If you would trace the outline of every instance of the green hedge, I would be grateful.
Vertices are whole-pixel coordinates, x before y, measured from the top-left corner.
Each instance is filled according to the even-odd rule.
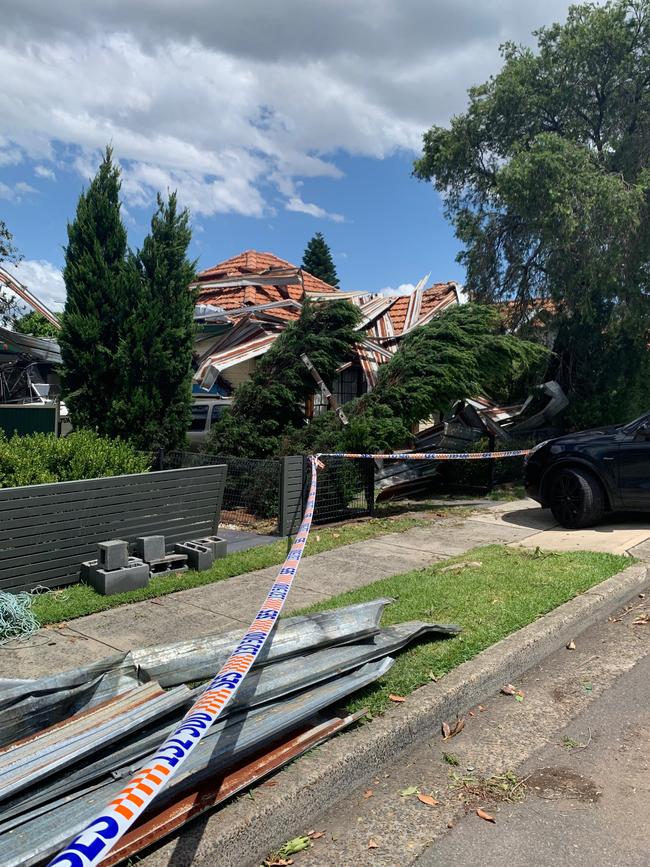
[[[35,434],[8,438],[0,432],[0,487],[9,487],[110,476],[148,471],[150,467],[149,459],[138,453],[126,442],[101,437],[92,431],[81,430],[72,433],[66,437],[58,438],[53,434]]]

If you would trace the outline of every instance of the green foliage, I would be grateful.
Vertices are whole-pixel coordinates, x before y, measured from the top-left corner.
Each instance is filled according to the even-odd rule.
[[[308,243],[304,252],[302,266],[307,272],[329,284],[335,287],[339,288],[339,282],[336,269],[330,249],[326,242],[322,233],[317,232]]]
[[[20,258],[16,249],[13,243],[13,238],[12,234],[7,227],[4,221],[0,219],[0,262],[7,261],[16,262]]]
[[[32,335],[37,337],[54,338],[59,336],[59,330],[53,324],[40,313],[36,311],[30,311],[14,321],[13,328],[16,332]]]
[[[113,433],[126,437],[139,448],[163,447],[177,450],[184,446],[191,415],[191,368],[194,339],[193,313],[196,294],[188,289],[195,276],[195,266],[186,258],[191,236],[188,210],[178,211],[176,194],[172,193],[166,203],[158,196],[158,209],[152,218],[150,234],[145,238],[141,251],[128,259],[127,267],[132,302],[130,311],[120,329],[117,357],[117,379],[109,415]]]
[[[6,225],[4,221],[0,219],[0,265],[4,261],[17,262],[20,257],[13,243],[13,237]],[[6,324],[13,320],[17,306],[15,298],[4,292],[0,288],[0,324]]]
[[[382,618],[382,625],[418,620],[457,623],[462,629],[460,635],[441,641],[421,641],[399,654],[395,664],[384,678],[356,695],[346,704],[349,712],[368,705],[373,714],[380,713],[390,706],[389,694],[406,695],[431,681],[431,672],[439,678],[478,653],[572,598],[610,577],[629,564],[629,559],[617,555],[589,552],[566,552],[541,555],[535,551],[491,545],[467,551],[460,556],[420,570],[392,576],[312,605],[300,613],[329,610],[382,597],[393,597],[396,601],[387,607]],[[453,562],[465,562],[469,565],[453,573],[453,578],[442,571]]]
[[[208,450],[216,453],[257,457],[275,456],[280,452],[282,436],[291,430],[299,430],[305,426],[304,402],[315,390],[314,381],[301,359],[301,354],[306,353],[326,383],[330,385],[338,367],[349,355],[358,335],[354,329],[359,320],[359,310],[347,301],[314,303],[307,300],[303,306],[299,320],[289,325],[262,358],[251,378],[237,389],[232,409],[212,426]]]
[[[163,447],[178,448],[184,446],[191,413],[191,367],[194,331],[193,312],[195,296],[188,288],[195,275],[194,264],[186,258],[191,236],[187,209],[179,213],[175,192],[165,204],[160,198],[142,249],[135,254],[127,251],[127,235],[120,216],[120,173],[108,147],[95,179],[80,197],[74,222],[69,225],[64,274],[68,296],[59,339],[63,358],[62,389],[74,426],[94,429],[103,434],[125,438],[141,448]]]
[[[142,472],[149,470],[149,460],[136,452],[132,446],[120,440],[102,438],[93,431],[79,430],[66,437],[58,438],[52,434],[37,433],[26,436],[15,435],[9,438],[0,432],[0,487],[8,487],[92,478]]]
[[[119,373],[117,358],[122,323],[130,311],[132,302],[128,292],[129,284],[125,260],[127,249],[127,236],[120,214],[119,192],[120,188],[119,167],[113,164],[111,147],[107,147],[103,160],[87,191],[81,193],[75,219],[68,227],[68,244],[65,250],[64,277],[67,295],[63,325],[59,338],[63,362],[61,373],[62,391],[75,427],[95,429],[102,433],[112,432],[114,427],[110,414],[110,401]]]
[[[503,332],[499,315],[494,308],[471,303],[449,309],[426,325],[414,331],[403,340],[399,349],[388,363],[381,368],[376,388],[368,397],[368,403],[385,405],[409,426],[428,418],[434,411],[445,412],[458,398],[481,394],[501,399],[516,389],[516,379],[533,368],[538,370],[547,359],[549,353],[544,348]]]
[[[288,432],[283,441],[282,452],[305,453],[339,451],[362,452],[385,452],[410,445],[413,426],[437,413],[445,413],[459,398],[481,394],[501,399],[524,394],[530,381],[537,379],[547,363],[549,351],[537,344],[504,333],[499,315],[494,308],[471,303],[451,308],[402,340],[396,353],[380,370],[377,385],[372,392],[345,405],[349,424],[343,428],[332,412],[313,419],[308,427]]]
[[[578,425],[622,420],[646,408],[650,400],[646,339],[650,328],[650,225],[648,210],[650,199],[650,53],[650,0],[614,0],[601,6],[590,4],[571,7],[566,21],[537,31],[537,52],[509,43],[502,48],[504,64],[500,74],[470,91],[467,112],[454,118],[448,128],[433,127],[425,134],[423,156],[414,166],[417,177],[435,181],[464,248],[459,258],[467,266],[467,286],[473,298],[483,301],[513,300],[515,313],[522,317],[535,301],[549,299],[556,316],[554,328],[560,335],[550,373],[557,376],[571,397],[570,420]]]

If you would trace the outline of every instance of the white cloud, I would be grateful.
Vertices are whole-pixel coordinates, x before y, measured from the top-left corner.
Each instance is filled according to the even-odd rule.
[[[396,287],[385,287],[377,291],[379,294],[394,295],[408,295],[412,293],[415,289],[415,285],[411,283],[404,283]]]
[[[16,265],[4,262],[3,267],[33,293],[38,299],[55,312],[62,310],[65,302],[65,286],[61,270],[46,260],[22,260]]]
[[[533,28],[566,15],[568,0],[422,0],[323,0],[313,4],[298,0],[248,0],[247,4],[220,0],[138,0],[96,0],[91,5],[75,0],[4,0],[0,52],[0,165],[17,164],[27,156],[41,165],[58,157],[77,166],[86,181],[100,149],[110,141],[125,168],[124,189],[129,205],[151,204],[156,189],[178,188],[181,200],[199,214],[236,213],[261,217],[273,211],[268,202],[279,192],[286,208],[322,218],[342,219],[296,193],[298,179],[341,176],[336,157],[342,152],[381,158],[401,149],[416,154],[423,130],[463,109],[467,86],[483,80],[499,66],[497,45],[507,39],[526,40]]]
[[[4,199],[13,202],[20,202],[25,195],[38,192],[35,188],[24,182],[20,181],[11,186],[10,186],[0,181],[0,199]]]
[[[299,195],[294,195],[289,198],[285,205],[286,210],[294,212],[303,213],[321,219],[328,219],[339,223],[345,221],[345,217],[339,213],[329,212],[323,208],[313,203],[304,202]]]
[[[56,180],[56,175],[54,171],[46,166],[38,164],[34,166],[34,172],[36,176],[46,179],[52,180]]]

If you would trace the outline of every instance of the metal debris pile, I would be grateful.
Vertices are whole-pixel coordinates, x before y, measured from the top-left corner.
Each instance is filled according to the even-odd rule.
[[[422,429],[415,437],[413,452],[448,451],[453,452],[474,450],[479,442],[487,440],[491,448],[501,447],[505,449],[517,447],[516,443],[528,442],[532,443],[561,434],[561,429],[552,428],[554,420],[569,402],[560,385],[553,380],[537,386],[523,403],[510,406],[500,406],[482,397],[457,401],[448,414],[438,422]],[[376,485],[380,492],[377,501],[423,494],[440,483],[440,465],[436,462],[416,464],[405,462],[380,463],[376,477]]]
[[[0,846],[3,867],[38,864],[55,854],[96,815],[98,809],[123,789],[125,780],[146,763],[205,686],[200,684],[222,666],[240,633],[227,633],[112,656],[89,665],[36,680],[4,682],[0,700]],[[379,622],[388,598],[317,614],[282,619],[232,703],[150,809],[120,841],[102,864],[119,863],[274,771],[358,719],[363,713],[338,715],[331,708],[386,673],[394,662],[393,655],[416,639],[458,634],[457,626],[412,622],[381,628]]]

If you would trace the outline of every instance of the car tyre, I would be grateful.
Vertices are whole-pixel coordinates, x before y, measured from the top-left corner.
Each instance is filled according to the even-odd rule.
[[[600,521],[605,511],[605,498],[603,489],[598,479],[587,471],[580,468],[567,468],[559,471],[553,478],[551,482],[549,500],[552,513],[555,518],[562,526],[572,529],[578,529],[594,525]]]

